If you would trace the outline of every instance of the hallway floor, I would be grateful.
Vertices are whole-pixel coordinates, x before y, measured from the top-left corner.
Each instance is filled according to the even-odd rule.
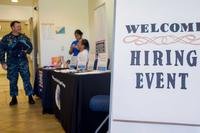
[[[43,115],[42,112],[41,104],[40,99],[35,98],[36,104],[34,105],[30,105],[28,104],[28,100],[24,93],[24,90],[20,90],[19,93],[18,101],[18,105],[10,107],[8,104],[9,104],[10,100],[8,88],[8,82],[5,76],[6,75],[0,75],[0,132],[5,133],[36,133],[34,132],[41,133],[64,133],[64,132],[60,124],[57,120],[54,115],[49,115],[47,114]]]

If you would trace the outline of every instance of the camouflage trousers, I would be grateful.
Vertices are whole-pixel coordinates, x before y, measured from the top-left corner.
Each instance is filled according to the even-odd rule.
[[[29,96],[33,94],[33,91],[32,86],[30,82],[30,74],[28,62],[27,60],[23,61],[19,61],[16,63],[10,63],[6,64],[8,65],[7,73],[7,77],[10,82],[10,96],[18,96],[18,86],[17,86],[19,75],[20,73],[21,79],[22,77],[25,92],[27,96]]]

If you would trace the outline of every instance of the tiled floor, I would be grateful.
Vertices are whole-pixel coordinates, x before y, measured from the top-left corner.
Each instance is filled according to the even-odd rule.
[[[36,98],[36,104],[34,105],[29,105],[27,102],[27,98],[24,93],[22,89],[19,91],[18,104],[17,106],[10,107],[8,104],[10,100],[8,88],[8,82],[5,76],[6,75],[0,75],[0,133],[51,133],[64,133],[64,132],[60,124],[56,119],[54,115],[44,115],[42,114],[42,110],[40,100]],[[20,88],[22,87],[21,85]]]

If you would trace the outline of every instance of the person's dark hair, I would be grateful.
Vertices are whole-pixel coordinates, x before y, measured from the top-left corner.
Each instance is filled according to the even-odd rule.
[[[89,43],[87,39],[82,39],[82,45],[84,45],[84,49],[87,49],[89,52],[90,46],[89,48]]]
[[[10,27],[12,27],[17,23],[22,23],[18,21],[13,21],[10,23]]]
[[[77,34],[81,36],[83,35],[83,32],[81,30],[77,29],[74,33],[75,34]]]

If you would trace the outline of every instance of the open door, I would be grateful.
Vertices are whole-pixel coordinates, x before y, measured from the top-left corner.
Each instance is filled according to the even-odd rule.
[[[33,46],[33,50],[31,54],[29,55],[28,56],[29,63],[29,67],[31,75],[31,83],[33,84],[35,76],[36,62],[36,57],[35,52],[36,44],[34,40],[34,35],[33,22],[33,18],[32,17],[30,18],[29,19],[27,23],[28,23],[28,28],[27,26],[29,33],[28,37],[32,40],[31,41]]]

